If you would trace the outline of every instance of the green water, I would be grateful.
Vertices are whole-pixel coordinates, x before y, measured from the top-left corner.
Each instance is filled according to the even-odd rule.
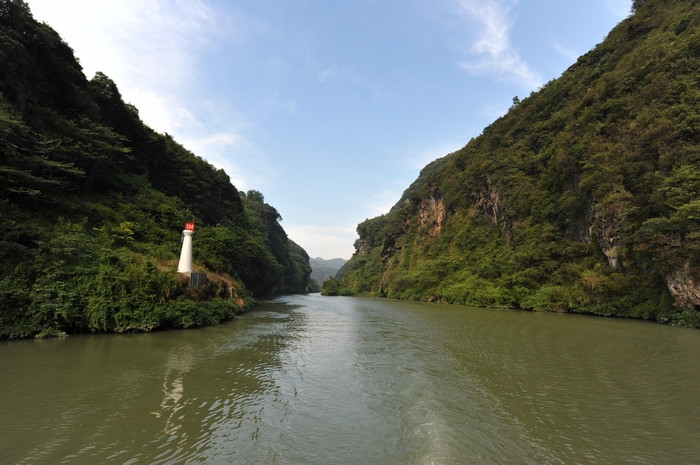
[[[257,309],[227,324],[205,329],[115,336],[77,336],[61,339],[0,343],[0,464],[176,464],[181,463],[238,464],[700,464],[700,331],[667,327],[649,323],[569,315],[532,313],[368,299],[311,295],[286,297],[261,304]]]

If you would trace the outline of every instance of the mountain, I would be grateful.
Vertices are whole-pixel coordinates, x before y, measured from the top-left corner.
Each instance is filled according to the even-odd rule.
[[[464,147],[427,165],[388,214],[360,223],[353,257],[340,273],[341,283],[331,282],[333,293],[368,294],[393,298],[548,311],[577,312],[647,319],[689,326],[700,326],[700,51],[700,10],[698,0],[635,0],[632,15],[615,27],[603,42],[582,57],[560,76],[523,100],[515,99],[513,107]]]
[[[310,264],[312,271],[310,276],[316,283],[321,284],[330,278],[334,277],[338,271],[347,261],[341,258],[337,258],[328,260],[316,257],[310,259]]]
[[[226,174],[186,149],[167,134],[158,134],[140,120],[137,109],[123,101],[116,84],[101,72],[88,81],[70,48],[50,26],[35,21],[27,4],[19,0],[0,0],[0,213],[4,222],[0,245],[0,339],[77,332],[120,332],[213,324],[230,317],[252,303],[254,297],[280,293],[305,292],[311,271],[306,252],[287,237],[279,222],[279,214],[258,191],[239,192]],[[181,232],[186,222],[195,222],[194,251],[195,271],[208,274],[208,284],[196,290],[189,287],[187,277],[176,273]]]

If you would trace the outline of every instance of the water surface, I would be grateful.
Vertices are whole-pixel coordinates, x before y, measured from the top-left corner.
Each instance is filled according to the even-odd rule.
[[[19,341],[0,344],[0,464],[100,463],[141,464],[209,463],[274,464],[691,464],[700,463],[700,331],[641,322],[570,315],[533,313],[361,298],[308,296],[289,296],[260,304],[255,310],[231,322],[211,328],[126,335],[73,336],[65,339]]]

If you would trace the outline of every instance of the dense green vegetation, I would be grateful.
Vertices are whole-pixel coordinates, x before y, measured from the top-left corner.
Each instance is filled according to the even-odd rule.
[[[26,3],[16,0],[0,0],[0,211],[3,227],[0,245],[0,339],[85,331],[116,332],[212,324],[231,317],[258,296],[286,292],[304,292],[310,273],[307,253],[288,238],[279,223],[280,217],[259,192],[239,193],[223,170],[219,170],[182,147],[169,135],[158,134],[142,123],[134,106],[124,103],[115,83],[101,72],[88,81],[70,47],[48,25],[35,22]],[[180,246],[180,236],[185,220],[197,223],[194,249],[196,270],[208,273],[209,283],[196,291],[188,287],[188,281],[175,273]]]
[[[325,293],[357,293],[408,299],[541,310],[583,312],[666,321],[689,326],[700,326],[700,59],[700,2],[696,0],[648,0],[633,2],[633,15],[619,24],[602,43],[583,56],[560,77],[523,100],[515,98],[513,108],[460,150],[429,164],[388,214],[359,224],[355,255],[339,274],[341,281],[329,283]]]

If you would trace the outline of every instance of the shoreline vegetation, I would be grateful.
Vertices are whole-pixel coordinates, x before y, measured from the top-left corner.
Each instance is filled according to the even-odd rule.
[[[115,333],[208,325],[232,318],[262,296],[306,291],[311,270],[307,253],[287,237],[276,209],[265,202],[262,192],[236,190],[227,174],[186,149],[167,134],[158,134],[140,120],[137,108],[124,102],[114,81],[100,72],[88,81],[70,47],[49,25],[35,21],[27,4],[20,0],[0,0],[0,214],[3,226],[0,255],[0,340],[77,333]],[[187,280],[176,273],[182,229],[186,221],[198,224],[193,243],[195,271],[207,274],[208,282],[198,290],[189,289]]]

